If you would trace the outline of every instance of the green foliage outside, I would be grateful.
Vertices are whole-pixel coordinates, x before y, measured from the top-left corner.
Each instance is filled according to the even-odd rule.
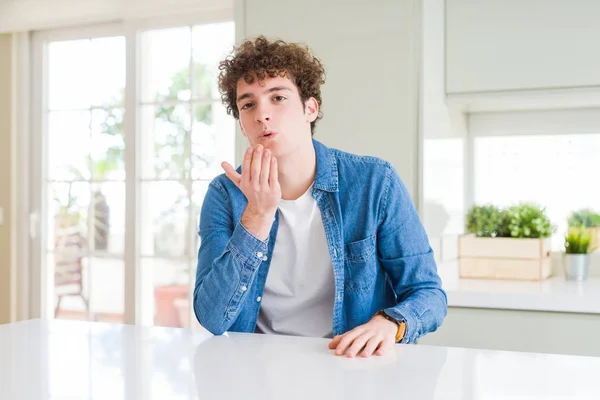
[[[568,226],[570,227],[583,226],[588,228],[593,227],[600,227],[600,214],[588,208],[576,210],[569,214],[568,221]]]

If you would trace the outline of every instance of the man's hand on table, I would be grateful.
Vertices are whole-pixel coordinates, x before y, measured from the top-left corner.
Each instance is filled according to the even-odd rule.
[[[342,335],[335,336],[329,344],[329,349],[335,349],[335,355],[340,356],[345,355],[350,358],[359,355],[363,357],[369,357],[373,354],[381,356],[390,351],[395,342],[395,338],[398,331],[398,325],[382,316],[376,315],[367,323],[351,330]]]

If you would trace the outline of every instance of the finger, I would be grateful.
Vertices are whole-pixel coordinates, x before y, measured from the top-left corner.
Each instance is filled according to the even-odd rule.
[[[262,154],[263,150],[262,145],[258,145],[255,149],[252,158],[252,164],[250,170],[251,172],[250,181],[256,184],[260,184],[260,173],[262,165]]]
[[[278,181],[278,166],[277,159],[273,156],[272,155],[271,160],[272,160],[270,169],[269,184],[271,186],[275,185]]]
[[[241,181],[242,176],[238,173],[237,172],[232,165],[224,161],[221,165],[224,170],[226,175],[238,188]]]
[[[355,339],[363,333],[363,329],[359,327],[348,332],[342,336],[337,346],[335,353],[336,355],[340,355],[345,354],[346,350]]]
[[[251,174],[250,171],[252,158],[254,150],[253,147],[248,147],[248,148],[245,153],[242,166],[242,180],[246,182],[246,183],[249,182]]]
[[[372,337],[371,337],[366,344],[361,354],[362,357],[370,357],[373,353],[379,346],[384,340],[382,336],[377,335]]]
[[[342,335],[338,335],[334,337],[333,338],[329,344],[329,349],[335,349],[337,346],[342,337]]]
[[[260,182],[262,186],[267,187],[268,188],[270,171],[271,157],[270,151],[265,149],[264,152],[262,160],[262,166],[260,174]]]
[[[394,345],[394,341],[389,339],[385,339],[380,343],[379,348],[375,351],[375,355],[382,356],[386,354],[390,351],[392,350],[392,346]]]
[[[373,334],[369,333],[364,333],[356,338],[352,343],[350,347],[347,352],[347,357],[351,358],[357,355],[363,349],[369,339],[370,340],[373,336]]]

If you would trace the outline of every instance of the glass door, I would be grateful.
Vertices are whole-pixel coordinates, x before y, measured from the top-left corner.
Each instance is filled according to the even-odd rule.
[[[34,57],[34,113],[32,144],[32,223],[40,225],[32,243],[33,303],[41,307],[39,313],[42,318],[76,319],[180,327],[198,326],[191,305],[199,243],[198,230],[200,208],[210,181],[221,172],[221,161],[235,162],[235,122],[222,106],[217,86],[218,64],[234,46],[234,23],[218,21],[153,29],[146,23],[137,28],[133,22],[125,29],[121,24],[36,33]]]
[[[46,48],[47,81],[45,87],[47,95],[43,110],[44,127],[42,140],[45,150],[41,175],[43,184],[42,263],[46,272],[46,303],[48,315],[56,318],[119,322],[123,322],[125,209],[124,131],[123,126],[125,78],[125,38],[121,35],[49,42]]]

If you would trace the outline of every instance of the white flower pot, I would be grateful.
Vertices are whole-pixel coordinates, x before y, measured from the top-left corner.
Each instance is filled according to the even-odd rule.
[[[566,279],[571,280],[582,281],[587,279],[589,267],[589,254],[573,254],[563,253],[563,265]]]

